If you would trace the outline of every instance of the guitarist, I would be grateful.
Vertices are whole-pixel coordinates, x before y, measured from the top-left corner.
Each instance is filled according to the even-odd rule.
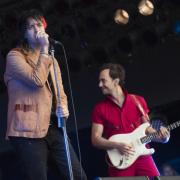
[[[136,95],[129,94],[124,88],[125,74],[125,69],[119,64],[115,64],[109,63],[104,65],[100,68],[99,79],[99,86],[102,92],[106,97],[104,100],[96,104],[93,110],[92,117],[92,132],[91,137],[92,143],[95,147],[106,150],[111,149],[118,149],[122,155],[131,155],[134,153],[134,149],[128,144],[119,142],[115,142],[108,140],[112,135],[119,134],[123,134],[130,133],[143,123],[149,121],[148,114],[149,110],[145,101],[143,97]],[[108,171],[108,175],[112,177],[127,176],[145,176],[152,177],[160,175],[158,170],[150,154],[145,156],[141,156],[129,167],[125,169],[118,169],[109,163]],[[164,127],[160,127],[160,131],[157,137],[152,140],[154,141],[164,143],[168,142],[170,135],[169,131]],[[157,131],[150,126],[146,130],[146,134],[153,133]]]

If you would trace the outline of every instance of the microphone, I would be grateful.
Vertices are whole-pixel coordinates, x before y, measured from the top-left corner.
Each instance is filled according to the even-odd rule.
[[[48,38],[48,39],[51,44],[58,45],[62,45],[62,43],[61,42],[56,40],[49,37]]]

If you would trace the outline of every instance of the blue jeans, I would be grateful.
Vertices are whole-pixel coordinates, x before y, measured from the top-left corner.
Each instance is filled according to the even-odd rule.
[[[36,139],[34,138],[14,137],[10,137],[10,140],[17,153],[17,156],[20,161],[21,165],[21,169],[24,173],[25,178],[23,179],[30,180],[47,180],[47,167],[48,155],[50,155],[51,159],[55,162],[59,173],[63,176],[65,180],[69,180],[69,173],[64,142],[63,134],[62,130],[57,127],[54,125],[50,125],[47,136],[43,138]],[[70,152],[72,167],[74,178],[74,180],[87,180],[86,174],[82,168],[76,155],[71,144],[69,143]]]

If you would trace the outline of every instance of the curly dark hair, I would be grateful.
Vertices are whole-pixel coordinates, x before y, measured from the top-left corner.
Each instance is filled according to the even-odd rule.
[[[119,64],[113,63],[105,63],[107,64],[103,64],[100,68],[100,73],[102,70],[109,69],[109,74],[112,79],[120,78],[119,79],[119,85],[122,87],[124,87],[125,81],[125,70],[123,66]]]

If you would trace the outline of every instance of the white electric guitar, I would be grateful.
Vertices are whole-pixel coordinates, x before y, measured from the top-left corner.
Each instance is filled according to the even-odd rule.
[[[113,166],[119,169],[125,169],[132,165],[139,156],[148,155],[152,154],[156,151],[153,148],[149,149],[147,149],[145,145],[150,142],[154,138],[158,135],[158,132],[147,135],[145,133],[146,128],[149,126],[149,123],[144,123],[141,125],[131,133],[125,134],[118,134],[114,135],[109,138],[110,141],[119,142],[129,144],[133,147],[134,151],[133,155],[125,156],[127,155],[122,155],[117,149],[113,149],[107,150],[107,153],[111,162]],[[180,126],[180,121],[178,121],[166,127],[169,131],[175,129],[175,128]]]

